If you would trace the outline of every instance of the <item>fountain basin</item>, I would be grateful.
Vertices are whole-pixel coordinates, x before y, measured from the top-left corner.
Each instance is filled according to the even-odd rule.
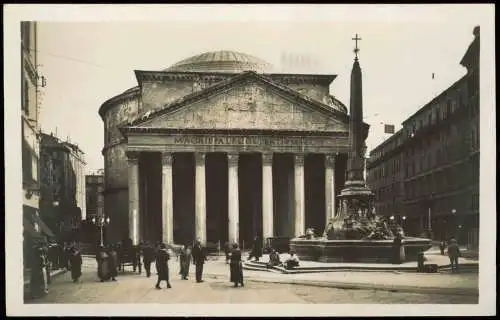
[[[301,260],[309,261],[332,262],[354,262],[377,263],[391,263],[394,259],[396,249],[393,244],[393,240],[338,240],[316,239],[295,238],[290,240],[290,249],[294,251]],[[432,247],[432,241],[429,239],[408,237],[403,239],[402,243],[404,247],[405,255],[405,261],[416,261],[419,252],[424,252]]]

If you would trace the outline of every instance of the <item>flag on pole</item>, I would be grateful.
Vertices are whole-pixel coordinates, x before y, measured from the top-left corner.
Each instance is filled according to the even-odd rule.
[[[395,130],[395,126],[394,125],[386,124],[384,126],[384,133],[389,134],[394,134]]]

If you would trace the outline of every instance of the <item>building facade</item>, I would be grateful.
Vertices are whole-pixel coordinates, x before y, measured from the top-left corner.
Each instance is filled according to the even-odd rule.
[[[478,246],[479,214],[479,26],[473,31],[474,39],[460,62],[468,71],[465,75],[403,122],[403,128],[371,152],[368,167],[368,181],[376,193],[376,203],[378,212],[385,215],[394,215],[396,219],[405,218],[406,229],[412,234],[429,233],[437,240],[446,239],[452,236],[458,237],[460,243]]]
[[[76,145],[60,139],[51,134],[47,134],[41,133],[41,193],[40,206],[41,214],[44,220],[53,230],[56,230],[60,240],[69,240],[73,238],[78,239],[78,230],[82,219],[86,211],[85,186],[85,170],[86,164],[83,151]]]
[[[172,243],[190,243],[197,238],[204,242],[250,242],[256,234],[263,239],[275,236],[293,237],[304,233],[306,227],[313,227],[319,234],[338,209],[336,198],[344,186],[349,144],[349,118],[346,107],[331,94],[329,88],[336,75],[270,73],[271,66],[260,59],[246,54],[228,51],[206,53],[186,59],[162,71],[135,71],[138,86],[106,101],[99,110],[104,123],[105,193],[105,215],[111,219],[109,234],[111,242],[130,237],[134,243],[144,240]]]
[[[39,157],[40,151],[39,122],[38,93],[38,83],[39,77],[37,71],[37,24],[33,22],[24,21],[20,23],[21,33],[20,45],[21,53],[21,97],[22,163],[22,188],[23,210],[23,259],[25,268],[30,268],[30,259],[32,250],[32,246],[48,237],[53,236],[52,232],[40,217],[39,209],[40,191]]]

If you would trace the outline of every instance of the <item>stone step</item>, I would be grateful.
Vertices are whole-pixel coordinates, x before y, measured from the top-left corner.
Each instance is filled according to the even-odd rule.
[[[244,269],[251,270],[273,272],[287,274],[310,273],[333,272],[353,272],[351,271],[368,272],[393,271],[398,272],[416,272],[416,266],[404,266],[406,267],[398,266],[391,267],[383,266],[379,267],[367,266],[338,266],[340,265],[331,266],[300,267],[290,270],[288,270],[283,267],[277,266],[268,269],[266,262],[246,261],[243,264]],[[477,271],[478,267],[478,264],[469,263],[471,264],[464,264],[460,265],[460,270],[467,271]],[[447,271],[451,270],[450,265],[438,266],[438,271]]]

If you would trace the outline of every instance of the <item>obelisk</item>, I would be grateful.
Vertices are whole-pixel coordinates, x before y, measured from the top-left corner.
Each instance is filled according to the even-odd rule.
[[[363,122],[362,80],[362,73],[358,56],[358,41],[362,39],[356,34],[355,40],[356,44],[354,51],[355,57],[351,75],[350,102],[349,137],[349,148],[347,172],[347,180],[344,188],[339,196],[342,205],[341,212],[342,216],[365,214],[370,210],[371,202],[373,199],[373,193],[366,185],[364,177],[364,154],[365,142],[367,131]]]

